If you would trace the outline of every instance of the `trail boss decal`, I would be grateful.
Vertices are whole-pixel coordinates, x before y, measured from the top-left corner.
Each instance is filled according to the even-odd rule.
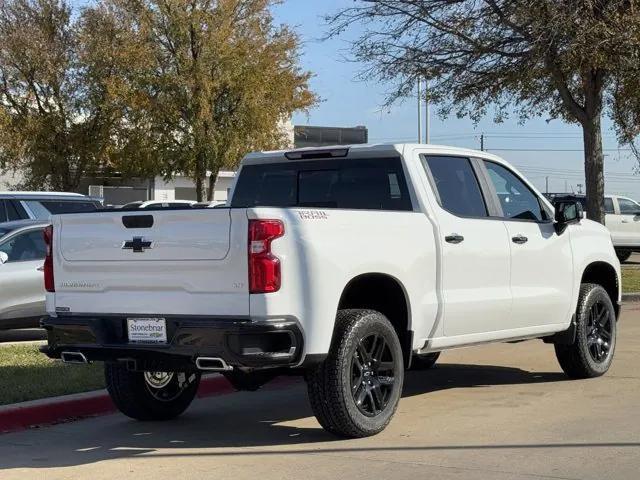
[[[298,210],[298,214],[302,220],[316,220],[321,219],[323,220],[328,218],[328,214],[324,211],[318,210]]]

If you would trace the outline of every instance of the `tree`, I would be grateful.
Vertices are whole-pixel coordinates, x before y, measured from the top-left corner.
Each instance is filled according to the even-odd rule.
[[[310,108],[317,100],[308,87],[309,73],[300,70],[298,63],[298,37],[285,27],[275,28],[269,9],[272,0],[107,0],[84,14],[109,32],[107,37],[122,42],[124,51],[137,51],[136,59],[129,58],[116,69],[109,83],[118,87],[112,90],[116,102],[123,106],[129,128],[148,139],[144,156],[155,158],[157,167],[168,179],[178,172],[194,177],[198,201],[204,199],[206,175],[210,172],[208,194],[210,200],[219,168],[234,168],[245,153],[252,150],[283,146],[284,134],[280,124],[295,111]]]
[[[395,88],[388,98],[388,102],[410,95],[419,75],[430,80],[429,97],[441,105],[441,115],[447,115],[454,109],[459,116],[470,116],[474,121],[486,114],[489,106],[495,106],[497,120],[501,120],[513,105],[522,120],[545,113],[552,119],[558,118],[582,126],[583,136],[588,217],[604,223],[604,162],[601,127],[603,114],[612,117],[621,142],[632,142],[640,129],[640,5],[634,0],[356,0],[354,5],[328,18],[331,35],[339,35],[356,22],[365,24],[364,32],[358,35],[353,45],[354,58],[368,65],[361,75],[395,83]]]
[[[115,115],[106,101],[106,86],[97,80],[94,60],[83,47],[82,40],[88,34],[79,18],[74,18],[70,7],[64,0],[6,0],[0,3],[0,116],[0,169],[20,171],[24,180],[21,186],[34,189],[77,190],[82,177],[105,164],[110,144]]]

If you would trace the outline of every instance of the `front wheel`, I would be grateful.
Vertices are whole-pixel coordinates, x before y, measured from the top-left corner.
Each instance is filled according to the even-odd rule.
[[[595,284],[582,284],[580,289],[576,319],[576,331],[574,343],[570,345],[555,344],[555,350],[557,358],[563,370],[569,377],[578,379],[591,378],[600,376],[607,372],[612,362],[616,343],[617,323],[615,311],[611,300],[607,292],[602,286]]]
[[[395,413],[401,395],[404,373],[402,349],[396,332],[387,318],[378,311],[354,309],[338,311],[333,341],[326,360],[307,373],[308,392],[312,409],[321,426],[328,431],[340,436],[353,438],[370,436],[378,433],[386,427]]]
[[[200,381],[200,374],[196,372],[142,372],[130,371],[123,363],[105,362],[105,377],[107,389],[116,407],[124,414],[132,418],[145,421],[154,420],[167,420],[175,418],[185,411],[195,397]]]

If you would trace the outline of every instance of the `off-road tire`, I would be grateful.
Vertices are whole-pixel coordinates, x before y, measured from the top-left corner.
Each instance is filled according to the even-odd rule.
[[[129,371],[125,364],[117,362],[105,362],[104,370],[107,389],[115,405],[123,414],[134,419],[144,421],[170,420],[182,414],[192,402],[196,394],[200,380],[200,374],[196,372],[183,374],[189,381],[179,392],[176,397],[166,401],[157,400],[151,393],[144,377],[144,372]],[[178,382],[178,374],[174,374],[172,382]]]
[[[556,355],[562,369],[570,378],[583,379],[601,376],[608,371],[614,356],[616,341],[617,321],[612,301],[607,292],[601,285],[587,283],[581,285],[576,316],[576,331],[574,343],[570,345],[556,344],[555,349]],[[593,305],[599,302],[607,311],[610,319],[609,323],[611,328],[608,354],[604,360],[600,362],[595,360],[590,352],[589,343],[590,330],[589,321]]]
[[[338,436],[352,438],[366,437],[379,433],[388,425],[396,410],[401,395],[404,373],[402,349],[395,329],[384,315],[374,310],[351,309],[338,311],[331,348],[325,360],[307,372],[308,393],[312,409],[321,426],[326,430]],[[392,365],[393,371],[393,383],[387,392],[387,402],[376,416],[367,416],[360,410],[352,392],[354,355],[358,346],[373,334],[384,338],[388,349],[385,364]],[[385,382],[391,377],[384,376]]]
[[[615,251],[616,255],[620,262],[621,263],[622,263],[626,262],[629,258],[631,256],[632,252],[631,250],[621,249],[616,249]]]
[[[411,360],[411,365],[410,370],[428,370],[434,368],[435,365],[439,357],[441,352],[434,352],[424,355],[420,355],[414,354]]]

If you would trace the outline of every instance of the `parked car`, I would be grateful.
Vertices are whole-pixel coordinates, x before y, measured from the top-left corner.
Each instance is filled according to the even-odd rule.
[[[135,212],[112,211],[88,215],[57,215],[46,232],[50,253],[45,260],[48,317],[43,324],[48,334],[47,356],[70,362],[105,361],[106,386],[118,409],[139,420],[169,419],[183,412],[195,396],[201,372],[219,371],[239,389],[255,390],[272,376],[286,371],[306,376],[311,407],[323,428],[344,437],[361,437],[381,432],[391,420],[401,396],[405,367],[430,368],[442,350],[490,342],[540,339],[553,344],[559,364],[570,378],[598,377],[608,370],[614,355],[620,296],[620,267],[607,229],[582,217],[580,203],[568,201],[552,206],[521,174],[501,158],[484,152],[429,145],[365,145],[349,147],[256,153],[244,157],[228,208]]]
[[[0,329],[19,328],[33,328],[39,326],[39,322],[45,315],[45,297],[43,281],[43,265],[46,247],[43,236],[43,230],[49,224],[40,220],[20,220],[0,224]]]
[[[0,192],[0,224],[3,222],[27,219],[35,219],[46,220],[53,214],[84,212],[93,212],[102,207],[100,200],[79,194],[59,192]]]
[[[148,201],[139,201],[131,202],[126,204],[121,207],[123,209],[140,209],[163,208],[172,208],[179,207],[190,206],[196,203],[195,201],[185,200],[177,200],[165,201],[152,200]]]
[[[604,199],[605,219],[605,225],[610,231],[614,247],[620,262],[625,262],[633,252],[640,252],[640,205],[636,201],[624,196],[606,194]],[[573,194],[561,193],[547,194],[552,201],[563,200],[569,200],[578,201],[586,210],[586,196]]]

